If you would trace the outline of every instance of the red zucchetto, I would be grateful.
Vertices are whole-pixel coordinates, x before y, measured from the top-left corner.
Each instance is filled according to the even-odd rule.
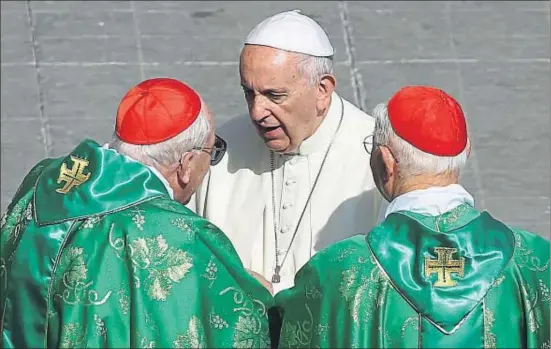
[[[440,89],[426,86],[408,86],[399,90],[389,101],[387,107],[390,124],[397,135],[416,148],[422,151],[436,156],[451,157],[459,155],[465,148],[467,144],[467,128],[464,114],[460,105],[455,99]]]
[[[162,142],[175,136],[189,127],[197,118],[201,110],[201,101],[199,95],[187,85],[177,80],[168,78],[154,78],[142,82],[130,90],[123,98],[118,108],[116,122],[116,134],[123,142],[139,145],[148,145]]]

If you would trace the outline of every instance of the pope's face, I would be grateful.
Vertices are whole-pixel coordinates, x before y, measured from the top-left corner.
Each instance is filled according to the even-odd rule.
[[[301,75],[297,68],[298,56],[294,54],[264,46],[246,45],[241,53],[240,68],[241,84],[244,91],[251,119],[258,133],[270,150],[282,153],[295,151],[305,139],[311,135],[320,123],[318,105],[318,88],[310,84],[308,80]]]

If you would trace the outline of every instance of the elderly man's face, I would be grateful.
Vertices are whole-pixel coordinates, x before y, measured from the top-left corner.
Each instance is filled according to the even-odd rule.
[[[241,53],[240,68],[241,81],[248,107],[250,116],[260,136],[271,150],[278,152],[291,152],[296,150],[304,140],[311,135],[320,123],[319,97],[318,86],[311,85],[308,80],[301,75],[297,68],[299,55],[264,46],[246,45]]]

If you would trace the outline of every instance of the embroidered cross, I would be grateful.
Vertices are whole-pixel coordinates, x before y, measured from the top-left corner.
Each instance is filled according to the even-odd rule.
[[[59,176],[57,180],[58,184],[64,181],[65,183],[62,188],[56,189],[56,192],[63,194],[67,194],[73,187],[81,185],[89,179],[91,173],[83,174],[84,168],[88,166],[89,162],[86,160],[71,156],[71,159],[74,163],[73,167],[70,170],[65,163],[62,163]]]
[[[454,260],[452,256],[458,250],[455,248],[438,247],[434,249],[438,257],[436,260],[431,259],[430,256],[425,256],[425,265],[424,267],[425,277],[429,277],[433,274],[438,274],[437,282],[433,285],[436,287],[452,287],[456,285],[456,281],[452,280],[451,273],[457,274],[461,277],[464,277],[464,258],[460,257],[458,260]]]

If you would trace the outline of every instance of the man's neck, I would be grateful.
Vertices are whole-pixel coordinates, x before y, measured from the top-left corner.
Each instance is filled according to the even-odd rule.
[[[432,187],[444,187],[453,184],[458,184],[459,180],[458,175],[451,173],[449,174],[443,174],[431,176],[431,175],[416,176],[405,179],[397,183],[395,187],[393,198],[397,197],[412,191],[426,189]]]

